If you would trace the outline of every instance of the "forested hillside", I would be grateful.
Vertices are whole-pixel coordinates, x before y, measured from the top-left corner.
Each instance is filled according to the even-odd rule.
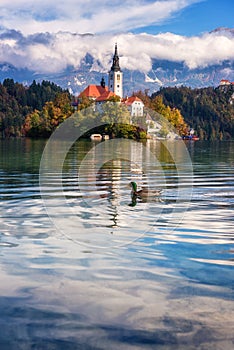
[[[71,108],[70,104],[71,100],[69,93],[53,83],[44,80],[40,85],[34,81],[28,88],[19,83],[15,83],[13,79],[5,79],[2,85],[0,83],[0,129],[1,137],[24,136],[48,136],[58,124],[61,119],[68,117]]]
[[[185,134],[188,130],[187,125],[195,130],[200,139],[205,140],[225,140],[234,139],[234,101],[232,98],[234,95],[234,85],[220,87],[215,89],[211,87],[199,89],[193,89],[186,87],[173,87],[163,88],[151,96],[146,93],[139,92],[134,94],[140,97],[146,106],[160,114],[172,124],[180,135]],[[28,88],[12,80],[14,79],[5,79],[0,86],[0,137],[18,137],[22,136],[37,137],[48,137],[58,125],[71,115],[74,111],[71,105],[72,96],[65,90],[51,82],[44,81],[40,84],[34,81]],[[229,103],[233,100],[233,104]]]
[[[200,139],[205,140],[216,140],[214,139],[225,140],[234,139],[234,99],[232,105],[230,102],[234,92],[234,85],[230,85],[216,88],[215,89],[211,87],[199,89],[193,89],[186,87],[173,87],[163,88],[152,96],[153,99],[160,94],[163,98],[163,102],[172,108],[178,108],[189,126],[195,129]]]

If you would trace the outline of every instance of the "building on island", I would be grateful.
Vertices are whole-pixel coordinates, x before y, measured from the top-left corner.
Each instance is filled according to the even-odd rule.
[[[120,68],[119,61],[118,51],[117,48],[117,43],[116,45],[111,68],[109,72],[108,83],[108,88],[105,83],[104,76],[102,79],[100,83],[100,85],[90,85],[85,88],[79,95],[78,98],[78,102],[82,97],[86,97],[97,102],[105,102],[109,100],[112,96],[119,97],[121,101],[123,97],[123,73]]]
[[[141,99],[136,96],[131,96],[133,97],[127,98],[124,102],[124,103],[127,107],[130,112],[130,113],[132,117],[136,116],[139,117],[143,117],[144,113],[144,104]]]
[[[96,101],[97,97],[98,98],[107,92],[108,92],[108,88],[106,87],[105,86],[103,82],[104,81],[104,77],[100,85],[91,85],[87,86],[80,94],[79,93],[78,100],[82,98],[82,97],[86,97],[90,99],[91,100]]]
[[[122,99],[123,97],[123,73],[120,68],[119,61],[118,51],[117,48],[117,44],[115,44],[115,52],[113,57],[113,61],[110,72],[109,73],[108,85],[109,91],[111,91]]]
[[[115,44],[115,49],[112,61],[112,65],[108,75],[108,87],[106,86],[104,76],[99,85],[89,85],[79,94],[78,99],[78,103],[84,97],[89,99],[95,102],[95,104],[98,108],[104,103],[111,100],[115,99],[126,105],[132,117],[133,116],[144,116],[144,105],[142,101],[138,97],[134,96],[127,98],[123,99],[123,73],[120,67],[119,60],[117,44]]]

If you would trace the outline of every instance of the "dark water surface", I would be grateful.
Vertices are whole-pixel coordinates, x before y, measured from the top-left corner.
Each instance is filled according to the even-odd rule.
[[[58,184],[62,176],[49,164],[45,174],[46,185],[43,189],[45,203],[41,197],[39,179],[40,160],[46,141],[25,139],[0,141],[0,336],[0,350],[37,349],[115,349],[167,349],[230,350],[234,348],[234,276],[234,142],[199,142],[186,144],[194,171],[188,171],[188,165],[181,156],[183,165],[178,175],[178,166],[168,152],[166,143],[150,141],[145,144],[130,144],[131,160],[127,159],[116,149],[115,160],[107,156],[111,148],[107,141],[102,146],[85,141],[77,142],[69,152],[63,165],[62,190]],[[128,184],[130,180],[135,180],[138,184],[151,190],[163,189],[163,194],[158,198],[132,201]],[[181,155],[181,143],[170,141],[176,154]],[[55,146],[51,162],[59,156]]]

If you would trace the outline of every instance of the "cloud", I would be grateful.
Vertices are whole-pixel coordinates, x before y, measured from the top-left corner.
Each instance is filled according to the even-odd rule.
[[[56,73],[64,71],[68,66],[78,68],[83,58],[89,53],[97,60],[95,61],[101,63],[103,72],[108,71],[113,53],[114,43],[118,41],[121,69],[139,70],[146,73],[152,69],[152,59],[162,59],[177,62],[183,62],[191,69],[208,66],[212,64],[219,64],[226,60],[233,60],[234,54],[234,34],[230,31],[218,31],[210,33],[206,33],[200,36],[189,37],[181,36],[170,33],[166,33],[154,35],[146,34],[134,34],[130,33],[115,35],[110,34],[90,35],[82,35],[66,32],[59,32],[54,34],[48,33],[41,33],[25,36],[18,31],[0,31],[0,63],[9,63],[18,68],[26,68],[38,73]]]
[[[123,3],[119,0],[95,0],[95,7],[93,0],[16,0],[12,1],[6,0],[1,0],[0,7],[0,21],[2,30],[0,34],[0,62],[9,63],[19,68],[27,68],[39,73],[54,73],[63,71],[68,66],[77,67],[88,52],[103,64],[103,70],[108,70],[113,50],[113,43],[118,40],[121,50],[121,63],[123,68],[136,69],[146,72],[151,69],[153,58],[164,58],[185,62],[190,68],[213,60],[212,54],[205,56],[208,39],[200,38],[186,38],[168,33],[159,35],[136,35],[126,32],[152,25],[160,24],[176,15],[180,11],[202,0],[127,0]],[[228,58],[231,51],[231,43],[224,38],[223,44],[226,48],[222,54],[218,48],[217,61],[224,56]],[[194,43],[200,50],[195,54],[191,54]],[[89,33],[95,33],[95,36],[83,36],[75,33]],[[218,38],[216,46],[222,40]]]
[[[182,10],[194,3],[199,2],[203,0],[159,0],[155,1],[149,0],[125,0],[124,3],[120,0],[95,0],[95,5],[92,0],[31,0],[16,0],[12,1],[6,0],[1,0],[0,9],[0,15],[1,25],[5,28],[9,29],[13,28],[27,35],[39,32],[49,32],[55,33],[59,31],[79,32],[80,33],[91,32],[97,34],[99,33],[122,32],[155,24],[159,24],[175,15],[177,12]]]

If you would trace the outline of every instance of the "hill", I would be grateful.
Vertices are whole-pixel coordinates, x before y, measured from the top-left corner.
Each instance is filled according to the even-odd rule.
[[[234,85],[215,88],[211,87],[198,89],[193,89],[186,87],[173,87],[162,88],[157,93],[152,95],[152,97],[159,95],[163,96],[163,102],[173,108],[178,108],[183,116],[187,124],[196,130],[199,137],[203,140],[216,140],[214,139],[225,140],[234,139],[234,105],[233,103]]]
[[[234,85],[221,87],[217,88],[212,87],[197,89],[193,89],[186,87],[165,87],[150,96],[149,94],[140,92],[138,94],[146,106],[159,113],[168,117],[181,134],[185,126],[184,121],[191,127],[195,129],[201,140],[227,140],[234,139],[234,102],[232,105],[234,93]],[[1,137],[15,137],[20,136],[43,137],[48,137],[56,127],[73,113],[73,109],[71,105],[72,96],[68,92],[57,85],[48,81],[42,81],[41,84],[34,81],[28,88],[19,83],[15,83],[13,79],[5,79],[2,85],[0,83],[0,129]]]
[[[46,81],[44,81],[40,84],[34,81],[28,88],[19,83],[15,83],[13,79],[5,79],[2,85],[0,83],[0,133],[1,137],[11,137],[24,136],[26,131],[26,125],[27,117],[33,113],[38,115],[40,119],[40,113],[44,115],[44,117],[49,110],[51,117],[55,116],[53,107],[60,107],[62,101],[70,107],[70,97],[69,93],[53,83]],[[38,136],[46,136],[46,133],[40,133],[37,129]],[[44,120],[45,124],[49,120]],[[50,128],[49,124],[46,128]],[[38,124],[40,121],[38,118]],[[48,135],[50,131],[48,130]]]

